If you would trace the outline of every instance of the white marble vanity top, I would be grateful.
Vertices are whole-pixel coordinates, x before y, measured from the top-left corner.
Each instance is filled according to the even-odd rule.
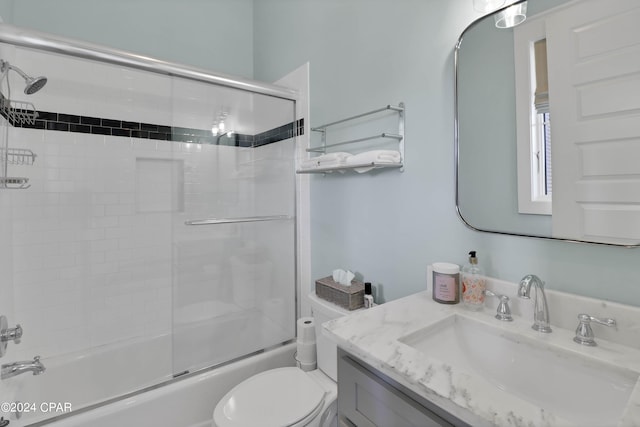
[[[494,318],[495,304],[488,302],[482,312],[471,312],[461,305],[444,305],[433,302],[430,292],[422,292],[337,319],[324,324],[324,333],[342,348],[406,387],[440,406],[471,425],[523,426],[527,427],[577,425],[546,408],[494,387],[490,387],[447,361],[434,358],[398,340],[455,314],[506,332],[519,334],[526,339],[539,340],[544,350],[565,354],[587,362],[604,363],[640,374],[640,349],[601,338],[603,328],[594,327],[598,347],[582,346],[573,342],[576,321],[572,320],[573,327],[553,325],[553,316],[555,311],[576,310],[598,316],[615,316],[610,306],[620,307],[624,306],[576,297],[573,305],[565,302],[561,309],[558,301],[572,296],[567,294],[548,292],[553,333],[543,334],[531,329],[532,315],[518,316],[521,307],[532,305],[532,301],[516,301],[515,290],[503,285],[497,289],[510,296],[515,306],[513,322],[503,322]],[[628,402],[622,404],[622,416],[617,420],[612,420],[610,426],[640,426],[640,384],[636,382]],[[637,321],[640,310],[634,306],[619,313],[619,329]],[[523,366],[522,369],[553,369],[545,366]],[[601,390],[590,390],[596,402]],[[633,325],[635,337],[638,332],[638,323]],[[606,312],[587,311],[598,307]],[[570,318],[575,319],[577,314],[572,312]]]

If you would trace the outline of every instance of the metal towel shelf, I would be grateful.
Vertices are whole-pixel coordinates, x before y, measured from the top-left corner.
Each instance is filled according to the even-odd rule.
[[[324,173],[336,171],[342,171],[347,169],[370,168],[380,169],[385,168],[402,168],[404,164],[398,163],[380,163],[370,162],[372,163],[358,164],[352,164],[345,166],[338,166],[321,168],[307,169],[302,169],[297,171],[298,175],[299,174]]]
[[[329,148],[344,145],[376,139],[381,138],[386,138],[395,139],[399,141],[403,140],[403,136],[398,134],[380,133],[382,134],[378,134],[366,137],[355,139],[350,140],[338,143],[327,145],[320,147],[316,148],[312,148],[305,150],[308,152],[322,152],[322,153],[326,152],[326,149]]]
[[[398,150],[400,154],[400,162],[396,163],[376,162],[364,164],[343,165],[337,166],[299,169],[296,172],[300,174],[319,173],[324,173],[334,171],[338,171],[351,170],[364,167],[371,167],[375,169],[382,168],[399,168],[402,172],[404,165],[404,117],[405,107],[403,102],[396,106],[390,105],[346,118],[311,128],[312,131],[318,132],[322,132],[322,145],[318,147],[309,148],[305,150],[310,153],[319,153],[326,154],[328,149],[335,147],[378,139],[395,139],[398,143]],[[372,135],[348,140],[330,144],[327,144],[327,128],[372,115],[385,112],[394,112],[398,114],[398,133],[383,132]]]
[[[312,131],[318,131],[322,132],[327,128],[335,125],[343,123],[370,115],[386,111],[395,111],[400,113],[404,113],[404,105],[405,104],[401,103],[397,106],[388,105],[384,107],[364,113],[336,121],[330,123],[315,127],[311,128]]]

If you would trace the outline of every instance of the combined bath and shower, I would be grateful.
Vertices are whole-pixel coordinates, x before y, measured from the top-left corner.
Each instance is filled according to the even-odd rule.
[[[0,60],[0,72],[3,75],[9,71],[7,70],[12,70],[19,74],[25,81],[25,85],[24,94],[29,95],[34,94],[44,87],[47,82],[47,78],[43,76],[34,77],[30,76],[23,71],[19,68],[10,64],[8,61]]]

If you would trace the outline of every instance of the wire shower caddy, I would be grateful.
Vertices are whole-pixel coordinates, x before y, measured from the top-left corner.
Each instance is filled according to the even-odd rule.
[[[4,97],[0,103],[0,113],[12,124],[17,124],[22,125],[26,124],[30,125],[34,125],[38,114],[33,104],[29,102],[11,100]]]
[[[25,189],[30,187],[29,178],[23,177],[9,176],[8,171],[8,165],[29,166],[33,165],[37,156],[32,150],[23,148],[14,148],[8,147],[8,131],[1,146],[0,144],[0,189]],[[33,104],[28,102],[18,101],[13,101],[3,97],[0,101],[0,113],[7,121],[3,126],[15,125],[34,124],[38,114]]]

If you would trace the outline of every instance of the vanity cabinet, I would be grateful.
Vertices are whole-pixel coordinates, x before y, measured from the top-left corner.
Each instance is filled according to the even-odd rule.
[[[410,391],[345,351],[338,349],[338,398],[339,426],[344,427],[429,427],[452,426],[470,426],[463,422],[426,399]]]

